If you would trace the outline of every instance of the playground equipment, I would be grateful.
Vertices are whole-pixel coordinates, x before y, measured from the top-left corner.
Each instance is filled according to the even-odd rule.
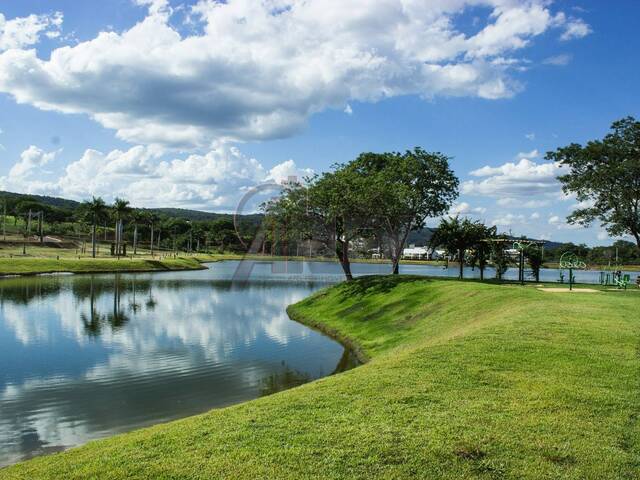
[[[535,248],[542,248],[545,242],[543,241],[520,239],[520,240],[513,242],[513,249],[518,251],[518,268],[519,272],[518,281],[523,285],[525,281],[525,256],[528,249]],[[536,281],[539,280],[536,274]]]
[[[612,273],[600,272],[600,284],[604,286],[615,286],[620,289],[626,289],[631,283],[631,278],[630,274],[623,274],[620,270]]]
[[[614,273],[613,281],[616,286],[620,289],[622,289],[626,290],[628,285],[630,284],[630,276],[631,275],[627,274],[616,273],[615,275]]]
[[[560,263],[559,265],[561,270],[568,269],[569,273],[569,289],[572,290],[572,287],[575,282],[575,277],[573,274],[573,270],[578,269],[586,269],[586,263],[581,260],[577,255],[571,252],[565,252],[560,258]],[[561,279],[563,275],[561,271]]]

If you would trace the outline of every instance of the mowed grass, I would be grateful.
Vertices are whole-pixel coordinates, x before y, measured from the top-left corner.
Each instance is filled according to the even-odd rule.
[[[0,275],[20,275],[42,273],[53,273],[60,272],[83,273],[154,271],[196,269],[204,268],[198,259],[190,257],[186,258],[179,257],[158,259],[144,258],[123,258],[119,259],[111,258],[77,258],[59,257],[61,259],[40,257],[25,257],[0,258]]]
[[[100,441],[63,453],[35,459],[0,471],[0,478],[122,479],[301,478],[412,478],[613,479],[638,478],[640,474],[640,294],[634,291],[581,294],[539,292],[536,288],[398,276],[394,277],[367,277],[321,291],[289,309],[294,318],[350,339],[370,361],[361,367],[265,398]]]

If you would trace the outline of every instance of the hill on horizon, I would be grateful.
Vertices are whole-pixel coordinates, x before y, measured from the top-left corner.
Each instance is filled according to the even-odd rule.
[[[4,191],[0,191],[0,201],[6,200],[11,203],[15,203],[26,200],[34,200],[45,205],[63,209],[72,210],[78,207],[81,202],[64,198],[51,196],[32,194],[26,194]],[[172,218],[179,218],[192,221],[211,221],[223,218],[232,218],[234,214],[224,213],[208,212],[197,210],[167,207],[161,207],[159,208],[140,208],[143,210],[165,215]],[[257,223],[263,217],[261,213],[238,215],[244,220],[248,220]]]

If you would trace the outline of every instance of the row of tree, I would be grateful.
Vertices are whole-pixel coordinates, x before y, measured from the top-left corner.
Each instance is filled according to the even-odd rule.
[[[175,251],[179,247],[188,251],[200,251],[214,246],[219,250],[243,248],[232,219],[226,218],[210,221],[191,222],[187,220],[162,216],[150,210],[132,208],[127,200],[116,198],[110,207],[101,197],[81,203],[76,213],[76,218],[82,223],[91,226],[92,257],[95,257],[99,238],[98,229],[110,221],[113,226],[112,244],[114,255],[125,255],[126,251],[127,238],[131,239],[133,254],[136,255],[142,242],[152,255],[162,249],[163,241],[169,244],[169,248]],[[103,229],[106,238],[107,229]],[[141,237],[144,233],[146,241]]]
[[[459,181],[449,167],[449,158],[441,153],[430,153],[418,148],[404,153],[364,153],[351,162],[334,165],[334,169],[300,182],[288,183],[281,196],[262,205],[273,242],[317,241],[336,253],[347,279],[352,278],[349,260],[349,249],[357,240],[375,238],[378,244],[384,246],[392,262],[392,272],[398,273],[399,262],[409,233],[424,226],[426,219],[443,215],[457,197]],[[565,193],[574,196],[584,207],[576,209],[568,218],[568,222],[587,226],[598,220],[612,236],[633,236],[640,251],[640,123],[631,116],[613,123],[611,132],[601,140],[589,142],[585,145],[573,144],[548,153],[546,158],[559,164],[566,173],[559,178]],[[475,259],[483,272],[487,251],[492,249],[492,260],[501,276],[505,241],[498,241],[495,229],[476,222],[457,218],[442,221],[432,241],[432,245],[441,245],[459,257],[461,277],[467,251],[472,251]],[[541,249],[528,246],[522,250],[535,272],[542,260]]]

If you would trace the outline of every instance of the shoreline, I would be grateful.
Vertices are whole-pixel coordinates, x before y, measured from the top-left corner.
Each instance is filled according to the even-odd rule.
[[[123,273],[146,273],[197,270],[202,270],[208,268],[202,263],[214,263],[220,260],[203,259],[183,257],[168,260],[132,259],[113,260],[109,259],[51,259],[39,258],[25,258],[17,259],[13,258],[8,261],[0,260],[0,279],[23,277],[30,277],[52,275],[69,275]]]
[[[305,316],[299,312],[295,311],[297,303],[290,305],[286,308],[286,313],[291,320],[317,331],[323,334],[342,345],[345,349],[349,349],[354,354],[361,365],[367,364],[372,359],[365,353],[364,349],[357,340],[343,333],[338,328],[333,328],[321,320],[315,320]],[[316,295],[322,295],[323,289],[304,299],[306,300],[312,298]]]

